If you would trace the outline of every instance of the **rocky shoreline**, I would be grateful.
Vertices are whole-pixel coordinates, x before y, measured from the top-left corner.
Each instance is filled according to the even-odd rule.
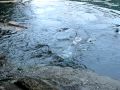
[[[87,70],[74,69],[70,67],[66,67],[52,66],[43,66],[34,68],[28,70],[28,69],[23,71],[23,72],[15,74],[16,73],[12,73],[12,79],[8,79],[4,81],[2,81],[0,88],[0,90],[120,90],[120,81],[114,80],[108,77],[100,76],[95,73],[91,71]]]

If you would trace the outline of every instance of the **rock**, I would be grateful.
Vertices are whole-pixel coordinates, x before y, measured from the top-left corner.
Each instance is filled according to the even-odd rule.
[[[53,87],[49,84],[43,80],[39,80],[39,81],[32,78],[29,78],[25,77],[27,78],[18,79],[17,83],[16,81],[15,84],[16,85],[21,88],[25,90],[57,90],[57,89]]]
[[[34,78],[36,77],[39,81],[39,78],[43,78],[48,80],[48,82],[52,84],[52,85],[57,87],[60,90],[120,90],[120,81],[114,80],[108,77],[102,76],[100,76],[91,71],[87,70],[74,69],[69,67],[65,67],[51,66],[40,66],[42,67],[37,67],[31,70],[27,70],[26,73],[23,74],[26,75],[30,77],[34,77]]]
[[[21,28],[27,29],[28,28],[24,25],[22,25],[17,22],[13,21],[9,21],[8,24],[8,25]]]
[[[0,3],[4,4],[5,3],[16,3],[18,1],[16,0],[0,0]]]
[[[100,76],[91,71],[87,70],[74,69],[69,67],[65,67],[51,66],[43,66],[34,68],[30,69],[25,69],[23,73],[22,72],[23,76],[17,76],[18,79],[16,80],[12,79],[12,80],[8,82],[4,82],[3,81],[2,86],[0,86],[0,90],[120,90],[120,81],[114,80],[108,77],[102,76]]]
[[[1,87],[0,90],[22,90],[22,89],[13,84],[7,83],[6,83],[2,86],[0,86]]]

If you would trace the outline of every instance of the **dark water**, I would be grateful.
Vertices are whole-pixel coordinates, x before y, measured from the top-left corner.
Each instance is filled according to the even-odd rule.
[[[32,68],[46,65],[50,65],[69,66],[75,68],[82,68],[86,67],[100,74],[100,75],[104,75],[109,76],[115,79],[120,79],[120,59],[119,61],[120,55],[120,33],[115,31],[119,31],[120,27],[120,20],[119,1],[115,0],[109,1],[102,0],[96,1],[80,2],[75,1],[55,0],[34,0],[30,1],[22,1],[26,3],[4,4],[0,4],[0,22],[4,22],[6,23],[10,21],[15,21],[23,24],[27,26],[27,29],[22,29],[14,27],[9,27],[9,25],[5,26],[0,24],[2,30],[6,30],[10,29],[12,32],[16,30],[18,31],[14,34],[9,35],[9,37],[5,36],[0,38],[0,53],[5,54],[7,59],[7,66],[4,67],[6,71],[10,71],[13,72],[20,69],[28,69]]]

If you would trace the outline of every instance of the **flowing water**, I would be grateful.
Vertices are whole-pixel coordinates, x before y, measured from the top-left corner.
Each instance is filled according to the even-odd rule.
[[[14,4],[0,4],[0,14],[1,30],[8,30],[12,31],[8,34],[1,35],[0,41],[0,53],[6,55],[7,60],[7,64],[1,69],[10,73],[17,70],[22,70],[45,65],[49,65],[68,66],[75,68],[87,68],[92,70],[100,74],[100,75],[104,75],[109,76],[115,79],[120,79],[120,32],[119,34],[120,26],[120,4],[119,0],[90,0],[86,1],[82,0],[77,1],[55,0],[35,0],[27,1],[23,0],[22,2]],[[14,21],[26,26],[28,29],[23,29],[16,27],[12,27],[7,24],[2,25],[10,21]]]

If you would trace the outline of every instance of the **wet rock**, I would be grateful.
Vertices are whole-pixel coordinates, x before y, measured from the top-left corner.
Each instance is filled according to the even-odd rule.
[[[57,90],[57,89],[53,87],[49,84],[43,80],[39,80],[39,81],[32,78],[21,78],[23,79],[19,79],[16,83],[15,81],[15,85],[16,85],[24,90]]]

